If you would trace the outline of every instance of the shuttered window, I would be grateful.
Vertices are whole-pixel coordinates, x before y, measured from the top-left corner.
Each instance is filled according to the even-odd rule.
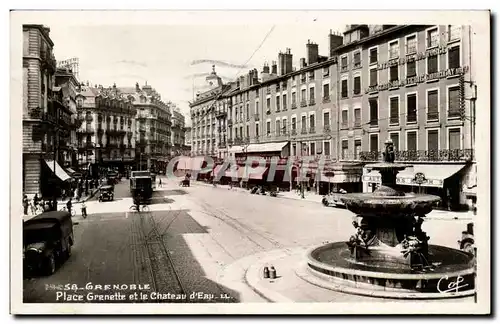
[[[394,98],[390,98],[390,124],[398,124],[399,122],[399,98],[397,97],[392,97]]]

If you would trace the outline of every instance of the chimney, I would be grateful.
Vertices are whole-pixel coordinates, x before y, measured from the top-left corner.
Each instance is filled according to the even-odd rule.
[[[335,34],[330,30],[329,38],[330,48],[330,57],[333,57],[336,49],[343,44],[343,36],[342,36],[339,34],[335,33]]]
[[[293,72],[293,65],[292,56],[290,48],[287,48],[285,53],[283,53],[284,57],[284,63],[285,69],[284,74],[287,74]]]
[[[307,66],[306,61],[306,59],[304,58],[300,58],[300,69],[301,69]]]
[[[279,75],[281,76],[285,75],[285,58],[284,54],[280,51],[278,55],[278,63]]]
[[[253,84],[257,84],[258,82],[258,73],[257,69],[254,69],[253,72]]]
[[[277,65],[276,61],[273,61],[272,63],[272,67],[271,74],[277,75]]]
[[[269,74],[269,65],[266,63],[264,63],[263,69],[262,73],[265,74],[265,73]]]
[[[306,43],[307,55],[307,61],[308,65],[310,65],[318,62],[318,44],[312,43],[309,39],[307,45]]]

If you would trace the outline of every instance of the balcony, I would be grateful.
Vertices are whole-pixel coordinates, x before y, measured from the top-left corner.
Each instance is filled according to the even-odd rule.
[[[222,111],[222,110],[220,111],[216,111],[215,116],[217,118],[225,118],[227,116],[227,112],[226,111]]]
[[[378,119],[371,119],[369,125],[370,123],[370,127],[377,127],[378,125]]]
[[[228,145],[231,146],[233,145],[233,139],[228,139],[227,142]]]
[[[278,104],[276,107],[276,112],[280,112],[280,107]]]
[[[292,102],[291,107],[292,110],[297,108],[297,106],[296,102]]]
[[[301,133],[302,135],[307,134],[307,130],[304,126],[301,130]]]
[[[256,121],[260,121],[260,117],[259,114],[254,114],[254,120]]]
[[[310,127],[309,132],[311,134],[315,134],[315,127]]]
[[[266,89],[266,94],[271,94],[271,91],[269,87]]]
[[[284,104],[283,105],[282,111],[287,111],[287,106],[288,105]]]
[[[395,151],[395,161],[414,162],[458,162],[471,161],[473,157],[473,150],[469,149],[458,149],[452,150],[444,149],[442,150],[427,150],[405,151]],[[382,151],[366,152],[360,152],[360,161],[381,161],[383,156]]]
[[[306,100],[302,100],[300,104],[301,107],[306,107],[307,105],[307,101]]]
[[[315,104],[315,99],[313,98],[309,100],[309,106],[314,106]]]
[[[297,130],[296,129],[292,129],[291,131],[291,135],[294,136],[298,135],[297,134]]]
[[[218,148],[221,149],[226,148],[226,142],[222,142],[218,144]]]
[[[326,134],[331,133],[331,126],[329,125],[325,125],[323,129],[323,133],[324,133]]]
[[[328,95],[329,96],[325,96],[322,98],[322,102],[325,103],[329,103],[330,101],[330,96]]]
[[[116,136],[123,135],[127,132],[125,130],[117,128],[111,128],[106,131],[109,136]]]
[[[77,130],[77,133],[86,134],[93,134],[94,132],[94,128],[91,126],[87,126],[82,128],[81,128]]]

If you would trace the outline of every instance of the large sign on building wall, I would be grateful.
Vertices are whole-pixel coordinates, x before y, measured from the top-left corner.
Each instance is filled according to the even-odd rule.
[[[380,91],[396,88],[403,87],[407,85],[412,85],[428,81],[441,79],[454,76],[459,76],[465,74],[468,70],[468,66],[463,66],[465,67],[452,68],[428,74],[422,74],[418,76],[409,77],[403,80],[397,80],[369,87],[364,92],[368,93]]]
[[[406,64],[408,62],[418,61],[434,56],[442,54],[446,54],[448,50],[448,47],[439,47],[437,48],[431,49],[424,52],[414,53],[416,54],[407,55],[402,58],[391,59],[386,62],[379,63],[377,66],[377,70],[381,70],[389,68],[393,66]]]

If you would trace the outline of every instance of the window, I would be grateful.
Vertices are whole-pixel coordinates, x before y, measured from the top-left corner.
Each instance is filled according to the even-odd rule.
[[[324,142],[323,143],[323,151],[324,155],[329,156],[330,154],[330,142],[326,141]]]
[[[275,101],[276,103],[276,111],[280,111],[280,98],[281,97],[277,96]]]
[[[296,105],[296,92],[292,92],[292,105]]]
[[[417,132],[415,131],[410,131],[412,132],[407,132],[407,150],[410,151],[417,151]]]
[[[255,114],[258,114],[259,110],[259,103],[257,100],[255,103]]]
[[[287,95],[285,94],[283,94],[283,110],[287,110]]]
[[[399,97],[391,97],[390,100],[390,124],[399,124]]]
[[[378,134],[371,134],[370,137],[370,151],[373,152],[378,152]]]
[[[342,147],[341,156],[342,160],[344,160],[348,158],[348,140],[342,140]]]
[[[361,65],[361,61],[360,52],[355,52],[357,53],[354,53],[353,58],[354,56],[353,62],[354,60],[354,68],[360,67]]]
[[[459,128],[455,128],[453,129],[449,129],[449,140],[448,144],[449,146],[449,150],[460,150],[461,148],[460,141],[461,143],[461,131]]]
[[[448,68],[450,69],[455,68],[459,68],[460,66],[460,46],[455,46],[448,49]]]
[[[258,139],[259,136],[259,125],[257,122],[255,125],[255,134]]]
[[[437,120],[439,119],[438,98],[438,89],[434,90],[427,91],[427,120]]]
[[[271,132],[271,122],[269,121],[267,121],[266,126],[266,132],[267,136],[270,136]]]
[[[348,63],[348,59],[347,56],[345,56],[341,58],[341,69],[342,71],[347,70]]]
[[[311,104],[314,104],[315,100],[315,89],[316,88],[312,87],[310,88],[309,89],[310,95],[309,97]]]
[[[360,158],[361,148],[361,140],[355,140],[354,144],[355,148],[354,153],[354,159],[357,160]]]
[[[438,56],[436,55],[432,55],[434,56],[429,56],[427,59],[427,73],[429,74],[436,73],[438,70]]]
[[[369,52],[369,60],[370,64],[372,64],[377,63],[378,59],[378,49],[376,48],[371,48]]]
[[[282,125],[283,134],[286,134],[287,132],[287,121],[288,120],[284,119],[283,118]]]
[[[460,90],[459,86],[455,86],[448,88],[448,117],[460,117],[461,115],[460,102]]]
[[[361,76],[355,76],[354,79],[354,87],[353,91],[354,95],[359,95],[361,92]]]
[[[310,145],[310,153],[311,155],[315,155],[316,153],[316,151],[315,142],[311,142]]]
[[[427,31],[427,47],[431,47],[438,46],[439,40],[438,28],[437,27]]]
[[[370,116],[370,126],[378,126],[378,99],[376,98],[369,98]]]
[[[296,118],[294,117],[292,117],[291,122],[291,126],[292,130],[296,130]]]
[[[347,86],[348,80],[342,80],[341,85],[341,97],[343,98],[347,98],[348,96],[348,88]]]
[[[325,100],[329,100],[329,84],[324,84],[323,87],[323,97]]]
[[[323,115],[323,126],[326,127],[330,126],[330,113],[328,112],[324,112]]]
[[[461,27],[462,26],[456,25],[448,25],[448,41],[451,41],[460,39]]]
[[[410,59],[412,60],[407,61],[406,68],[406,73],[407,77],[412,77],[416,76],[416,62],[414,59]]]
[[[309,79],[310,81],[314,80],[315,74],[314,76],[314,71],[310,71],[309,74]]]
[[[372,68],[371,70],[370,68],[370,86],[376,86],[378,82],[378,72],[376,68]]]
[[[399,133],[390,133],[390,138],[392,141],[394,146],[394,150],[397,151],[399,150]]]
[[[399,80],[399,67],[398,65],[394,65],[389,68],[390,76],[390,81],[395,81]]]
[[[341,116],[342,128],[347,128],[348,126],[348,110],[342,110]]]
[[[427,133],[427,150],[437,152],[439,149],[439,132],[436,128],[435,130],[428,130]]]
[[[315,126],[315,115],[313,114],[312,113],[309,117],[310,121],[309,124],[311,132],[312,133],[314,132]]]
[[[267,98],[266,101],[267,110],[269,111],[271,107],[271,99],[269,98]]]
[[[238,138],[238,128],[235,128],[235,138]]]
[[[411,54],[416,53],[417,49],[417,37],[418,36],[414,35],[406,38],[406,54]]]
[[[417,121],[416,94],[408,94],[407,97],[407,122],[412,123],[410,122],[415,122]]]
[[[246,125],[246,136],[249,137],[250,137],[250,126],[248,125]]]
[[[295,142],[292,146],[292,156],[296,156],[297,154],[297,150]]]
[[[276,128],[276,134],[277,136],[281,135],[281,124],[280,120],[276,120],[275,124]]]
[[[304,102],[306,101],[306,89],[302,89],[301,92],[301,101]]]
[[[240,135],[243,139],[244,135],[243,132],[243,128],[244,127],[240,126]]]
[[[324,67],[323,70],[323,75],[324,77],[328,77],[329,75],[329,67]]]
[[[249,119],[250,113],[249,107],[249,103],[247,103],[246,106],[246,111],[247,121]]]
[[[305,115],[301,117],[302,121],[301,119],[301,127],[302,133],[306,133],[307,127],[307,118]]]
[[[389,58],[391,59],[398,58],[399,56],[399,43],[398,41],[394,41],[390,43],[389,44]]]
[[[359,108],[355,108],[354,111],[354,127],[361,127],[361,109]]]

